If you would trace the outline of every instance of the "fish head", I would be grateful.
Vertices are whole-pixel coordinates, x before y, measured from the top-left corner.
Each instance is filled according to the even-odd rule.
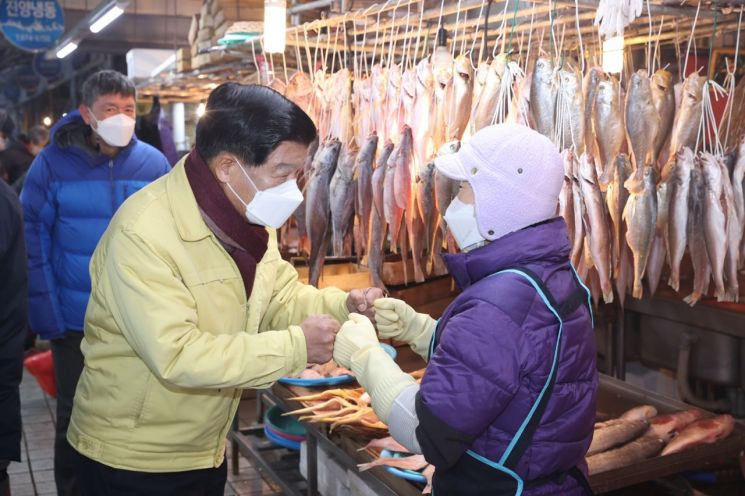
[[[687,77],[683,85],[683,90],[684,98],[690,103],[696,104],[702,100],[704,87],[705,79],[696,72],[694,72]]]
[[[598,83],[597,88],[596,99],[596,103],[603,105],[612,105],[617,98],[615,85],[614,85],[612,80],[603,80]]]
[[[402,77],[402,81],[401,85],[403,90],[409,97],[414,98],[416,94],[417,82],[417,77],[415,69],[411,68],[404,71]]]
[[[651,80],[653,84],[661,90],[665,92],[672,90],[673,84],[673,74],[665,69],[659,69],[651,76]]]
[[[549,58],[541,57],[536,61],[534,69],[533,78],[538,82],[545,85],[553,83],[554,69],[553,65]]]
[[[438,151],[437,155],[440,156],[452,154],[457,152],[460,148],[461,142],[457,140],[456,140],[443,144]]]
[[[453,62],[453,57],[449,50],[439,50],[439,46],[433,55],[433,71],[436,81],[441,85],[446,85],[451,81],[453,76],[452,72]]]
[[[584,152],[580,157],[579,164],[579,173],[581,178],[591,183],[597,183],[597,174],[594,162],[594,158],[590,155]]]
[[[510,60],[510,54],[505,52],[500,52],[494,59],[490,65],[490,69],[496,73],[500,77],[504,74],[506,67]]]
[[[567,95],[572,96],[580,89],[580,80],[578,72],[571,70],[565,70],[563,69],[559,71],[560,80],[562,89]]]
[[[293,74],[290,78],[288,85],[288,94],[290,91],[297,96],[306,96],[311,93],[313,89],[313,85],[310,77],[307,73],[299,71]]]
[[[324,146],[326,151],[330,153],[337,154],[338,154],[339,151],[341,147],[341,143],[338,139],[334,138],[327,141]]]
[[[470,60],[467,56],[463,55],[459,55],[455,60],[454,66],[455,72],[455,76],[467,83],[469,83],[473,78],[473,68]]]
[[[479,84],[483,85],[486,81],[489,70],[489,65],[485,60],[479,63],[477,68],[475,77]]]
[[[615,162],[616,170],[621,176],[625,180],[631,173],[631,164],[629,158],[626,154],[622,153],[616,157]]]
[[[394,64],[388,67],[388,80],[390,84],[392,82],[395,86],[400,86],[402,78],[401,68],[399,64]]]
[[[651,188],[654,190],[656,190],[657,173],[654,166],[645,166],[643,174],[643,181],[645,188]]]
[[[692,166],[695,159],[695,155],[691,148],[687,147],[683,147],[677,152],[676,156],[676,160],[680,162],[688,162]]]
[[[565,177],[571,179],[573,172],[573,167],[574,155],[571,149],[567,148],[562,152],[562,156],[564,168],[564,173]]]
[[[434,78],[433,69],[429,57],[425,57],[416,65],[416,79],[418,87],[424,90],[429,90],[433,88],[434,82]]]
[[[717,186],[721,184],[722,177],[722,173],[719,161],[714,155],[707,152],[701,152],[701,161],[705,182],[711,187],[718,190]]]

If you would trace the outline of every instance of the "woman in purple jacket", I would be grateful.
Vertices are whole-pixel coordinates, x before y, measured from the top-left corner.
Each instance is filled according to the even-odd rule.
[[[589,495],[584,457],[592,438],[597,384],[596,354],[589,294],[569,262],[570,248],[565,221],[556,215],[558,195],[563,181],[562,157],[549,139],[528,128],[514,125],[496,125],[479,130],[456,154],[436,158],[437,172],[462,183],[460,191],[447,210],[444,218],[462,253],[446,256],[446,264],[462,291],[438,321],[416,312],[403,301],[388,298],[375,301],[379,336],[405,341],[429,363],[420,386],[379,348],[373,325],[364,317],[353,314],[336,337],[334,358],[340,365],[351,368],[370,395],[375,413],[388,424],[393,437],[413,452],[420,452],[435,466],[434,495]]]

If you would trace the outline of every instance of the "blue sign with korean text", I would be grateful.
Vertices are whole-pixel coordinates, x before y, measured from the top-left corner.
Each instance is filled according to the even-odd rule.
[[[23,50],[33,52],[43,51],[52,48],[64,32],[64,11],[56,0],[0,0],[0,29],[11,44]]]

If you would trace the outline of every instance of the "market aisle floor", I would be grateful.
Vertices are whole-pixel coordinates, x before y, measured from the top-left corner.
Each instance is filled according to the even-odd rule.
[[[54,481],[53,466],[54,426],[56,404],[54,399],[44,394],[32,376],[24,372],[21,388],[21,396],[23,423],[22,458],[21,463],[11,462],[9,469],[12,496],[37,496],[56,495],[56,486]],[[225,492],[225,496],[267,496],[281,494],[269,482],[263,479],[260,473],[253,468],[248,460],[241,457],[239,475],[233,476],[230,470]]]

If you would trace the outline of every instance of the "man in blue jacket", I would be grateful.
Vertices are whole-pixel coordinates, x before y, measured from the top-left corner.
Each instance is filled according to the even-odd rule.
[[[38,155],[31,166],[21,195],[28,255],[29,289],[29,325],[41,338],[51,340],[57,387],[57,415],[55,449],[55,478],[59,495],[77,495],[79,491],[72,464],[72,449],[65,439],[76,388],[83,366],[83,356],[80,349],[85,312],[91,289],[89,263],[94,249],[116,211],[129,196],[171,169],[163,153],[134,137],[136,97],[133,83],[118,72],[106,70],[91,75],[83,85],[81,107],[59,121],[52,130],[52,143]]]

